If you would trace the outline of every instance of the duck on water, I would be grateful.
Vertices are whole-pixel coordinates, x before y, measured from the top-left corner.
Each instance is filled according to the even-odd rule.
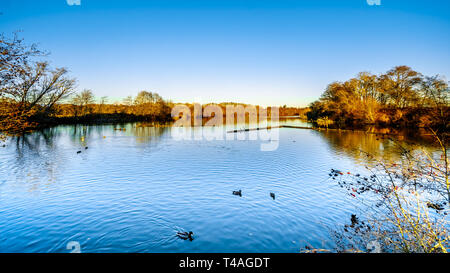
[[[238,190],[240,191],[233,191],[232,194],[238,196],[242,197],[242,190]]]
[[[190,232],[177,232],[177,237],[183,240],[188,240],[192,241],[194,240],[193,235],[194,235],[192,231],[188,231]]]

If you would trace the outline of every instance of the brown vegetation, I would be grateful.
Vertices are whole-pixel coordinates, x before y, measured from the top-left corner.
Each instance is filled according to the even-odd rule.
[[[378,76],[365,72],[359,73],[357,77],[344,82],[334,82],[329,85],[320,99],[310,105],[310,110],[307,114],[309,120],[316,122],[328,119],[332,121],[333,126],[340,128],[351,126],[360,126],[370,124],[393,127],[430,127],[448,131],[449,127],[449,85],[441,76],[426,77],[406,66],[397,66],[386,73]]]
[[[142,91],[134,98],[130,96],[125,99],[125,102],[109,104],[107,102],[107,97],[102,97],[98,103],[95,103],[94,95],[91,90],[85,90],[70,99],[68,103],[62,103],[55,106],[53,117],[54,123],[93,123],[116,122],[147,121],[153,122],[155,121],[166,122],[171,120],[171,104],[163,99],[156,93],[146,91]]]

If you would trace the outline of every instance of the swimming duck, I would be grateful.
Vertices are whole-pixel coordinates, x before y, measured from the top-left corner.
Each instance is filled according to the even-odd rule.
[[[351,217],[351,227],[353,227],[359,223],[359,218],[354,214],[352,214]]]
[[[77,154],[80,154],[81,152],[82,151],[77,151]]]
[[[275,199],[275,194],[271,192],[270,194],[270,198],[271,196],[274,201]]]
[[[86,150],[90,147],[85,147],[85,151]]]
[[[238,191],[233,191],[233,195],[234,195],[242,197],[242,191],[240,190]]]
[[[186,240],[190,240],[190,241],[194,240],[193,236],[193,232],[191,231],[187,232],[177,232],[177,237],[179,237],[181,239]]]

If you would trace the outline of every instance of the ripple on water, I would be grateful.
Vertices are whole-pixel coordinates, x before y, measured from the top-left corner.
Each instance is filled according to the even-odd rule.
[[[111,126],[94,126],[82,127],[61,126],[54,129],[51,137],[45,138],[37,132],[31,135],[23,142],[10,141],[0,154],[0,252],[69,252],[66,247],[69,241],[78,241],[85,252],[297,252],[306,244],[331,246],[327,240],[329,228],[349,216],[354,207],[353,201],[328,178],[330,168],[361,169],[352,158],[328,143],[326,138],[310,130],[281,129],[278,149],[272,152],[261,152],[259,141],[175,141],[168,130],[137,130],[128,124],[127,131],[113,131]],[[195,241],[189,242],[176,239],[176,231],[194,231]],[[242,197],[232,195],[233,190],[242,190]],[[86,145],[90,148],[79,154],[75,153]],[[274,201],[269,195],[270,191],[277,195]]]

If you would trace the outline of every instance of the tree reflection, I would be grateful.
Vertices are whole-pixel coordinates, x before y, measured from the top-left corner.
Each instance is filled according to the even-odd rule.
[[[415,150],[418,149],[424,149],[430,152],[438,150],[438,148],[432,137],[423,130],[414,132],[406,131],[397,131],[393,129],[384,129],[370,128],[366,131],[340,130],[322,130],[314,132],[319,136],[326,140],[326,141],[334,151],[345,154],[353,158],[359,163],[366,163],[367,159],[366,152],[376,157],[381,158],[387,161],[398,161],[402,159],[403,149]]]
[[[14,159],[14,162],[10,162],[10,170],[15,176],[9,176],[10,178],[14,177],[17,182],[26,183],[29,191],[34,191],[38,190],[44,185],[55,183],[58,176],[58,171],[60,168],[60,161],[54,159],[59,157],[58,150],[54,141],[61,134],[57,128],[50,128],[29,134],[27,134],[13,137],[10,143],[15,145],[15,150],[17,155]],[[44,177],[47,179],[42,179]]]
[[[165,134],[169,132],[169,128],[164,126],[156,126],[152,125],[148,126],[144,124],[136,124],[138,125],[132,127],[131,129],[131,133],[136,137],[136,142],[141,143],[143,143],[154,142],[155,144],[159,142],[158,140]]]

